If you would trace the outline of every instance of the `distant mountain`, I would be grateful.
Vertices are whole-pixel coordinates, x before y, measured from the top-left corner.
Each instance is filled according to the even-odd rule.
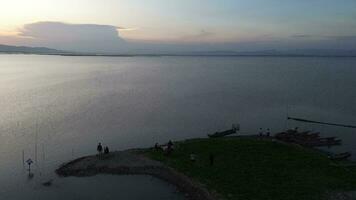
[[[14,54],[18,53],[27,54],[66,54],[70,52],[68,52],[54,49],[42,47],[34,47],[18,46],[0,45],[0,53]]]
[[[356,56],[356,50],[349,50],[327,49],[306,49],[284,50],[277,50],[271,49],[273,50],[251,51],[204,51],[186,52],[176,53],[176,55],[192,55],[192,56],[196,55],[211,56],[215,55],[218,56]]]
[[[294,55],[299,55],[303,56],[303,55],[307,56],[311,55],[309,56],[356,56],[356,49],[352,50],[336,49],[298,49],[294,50],[282,51],[282,53]]]

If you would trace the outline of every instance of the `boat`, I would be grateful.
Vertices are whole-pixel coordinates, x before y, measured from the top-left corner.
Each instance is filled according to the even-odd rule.
[[[334,154],[329,156],[330,159],[333,160],[337,160],[337,161],[349,159],[347,158],[351,157],[351,153],[349,152],[343,152],[345,153]]]
[[[227,136],[233,134],[235,134],[239,129],[239,125],[233,125],[231,129],[220,132],[216,132],[212,134],[208,134],[208,137],[211,138],[217,138]]]
[[[342,144],[342,141],[339,139],[331,139],[325,138],[321,138],[317,140],[305,141],[301,143],[303,146],[314,147],[321,147],[325,146],[326,147],[337,146]]]
[[[336,138],[337,137],[331,137],[321,138],[319,132],[312,132],[308,131],[300,132],[297,130],[286,130],[288,131],[277,133],[275,136],[276,139],[286,142],[299,144],[300,145],[310,147],[320,147],[325,146],[329,147],[332,146],[341,145],[341,140]]]

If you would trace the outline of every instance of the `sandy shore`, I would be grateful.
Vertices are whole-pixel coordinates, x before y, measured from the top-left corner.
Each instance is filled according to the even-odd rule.
[[[64,164],[57,169],[56,172],[59,176],[65,177],[70,176],[75,176],[80,177],[91,176],[102,173],[105,174],[130,175],[128,174],[143,175],[151,175],[175,185],[181,192],[185,193],[187,198],[193,200],[211,200],[215,199],[203,186],[191,180],[186,176],[168,167],[157,161],[152,160],[142,155],[139,150],[128,150],[126,151],[113,152],[108,155],[102,155],[100,156],[96,155],[79,158]]]

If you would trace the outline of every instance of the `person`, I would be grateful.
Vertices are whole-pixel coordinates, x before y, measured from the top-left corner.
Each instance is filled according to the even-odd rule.
[[[97,147],[97,150],[99,154],[101,154],[103,149],[102,145],[101,144],[100,142]]]
[[[173,150],[173,143],[170,139],[169,142],[167,144],[167,148],[169,151]]]
[[[259,136],[263,136],[263,132],[261,127],[260,129],[259,134]]]
[[[170,155],[173,150],[173,143],[170,139],[169,142],[167,144],[167,149],[166,152],[167,150],[167,155]]]
[[[267,137],[270,137],[270,129],[268,128],[266,133]]]
[[[104,154],[109,154],[109,149],[107,145],[104,149]]]
[[[170,139],[167,145],[169,147],[167,148],[172,148],[173,144],[173,143]]]
[[[156,151],[160,150],[160,147],[158,143],[155,143],[154,148]]]

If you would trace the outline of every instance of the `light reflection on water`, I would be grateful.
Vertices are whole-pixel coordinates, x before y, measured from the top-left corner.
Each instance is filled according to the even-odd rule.
[[[25,150],[25,158],[34,158],[37,132],[37,163],[34,167],[36,180],[44,180],[55,177],[52,171],[63,162],[81,156],[95,153],[96,144],[100,141],[114,150],[138,147],[146,147],[158,142],[196,137],[204,137],[209,133],[228,128],[234,123],[240,123],[242,132],[246,134],[256,133],[260,127],[269,128],[274,132],[297,126],[303,129],[311,129],[322,132],[322,136],[337,136],[343,139],[345,145],[332,149],[336,151],[352,150],[356,153],[354,145],[356,141],[353,130],[342,128],[286,122],[287,109],[289,115],[315,120],[349,124],[356,124],[356,92],[353,88],[356,84],[356,58],[334,58],[258,57],[119,57],[78,57],[15,55],[0,55],[0,173],[1,195],[11,195],[20,187],[32,190],[37,187],[29,187],[22,164],[22,150]],[[38,179],[40,172],[44,178]]]

